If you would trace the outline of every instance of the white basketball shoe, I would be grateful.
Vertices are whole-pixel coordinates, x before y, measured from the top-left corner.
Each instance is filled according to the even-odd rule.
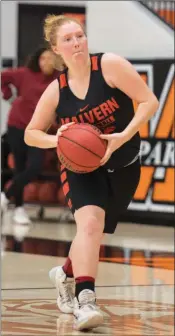
[[[73,306],[74,292],[74,288],[75,284],[73,278],[67,278],[65,273],[63,270],[62,266],[57,266],[59,267],[55,267],[50,270],[49,275],[50,279],[55,286],[58,294],[57,303],[59,310],[64,313],[69,314],[73,313]]]
[[[78,301],[76,297],[74,299],[74,312],[75,322],[74,327],[75,329],[80,331],[80,330],[96,328],[97,327],[103,323],[103,315],[102,313],[96,304],[96,298],[95,294],[92,290],[86,289],[82,291],[81,291],[78,297]]]

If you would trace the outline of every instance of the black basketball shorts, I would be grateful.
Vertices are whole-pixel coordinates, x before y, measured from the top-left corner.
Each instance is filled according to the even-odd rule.
[[[105,168],[105,166],[102,166],[96,170],[90,173],[82,174],[75,173],[68,170],[63,166],[61,168],[61,180],[64,193],[67,199],[67,203],[73,214],[77,210],[84,206],[91,205],[98,206],[105,210],[105,224],[104,233],[114,233],[121,214],[125,212],[129,205],[133,197],[138,185],[140,177],[140,158],[133,163],[125,167],[119,168],[114,170]]]

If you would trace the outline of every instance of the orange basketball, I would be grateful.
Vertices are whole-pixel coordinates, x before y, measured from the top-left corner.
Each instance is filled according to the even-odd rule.
[[[59,139],[57,148],[57,152],[59,159],[64,166],[68,169],[74,172],[79,173],[86,173],[91,172],[97,169],[100,165],[101,158],[104,156],[106,149],[106,141],[100,138],[101,131],[97,128],[89,124],[85,123],[81,123],[79,124],[77,123],[72,125],[66,130],[62,132],[62,136]]]
[[[29,184],[25,186],[24,191],[23,198],[25,203],[26,202],[37,202],[38,200],[38,193],[39,185],[41,185],[37,182],[33,182],[29,183]]]
[[[41,183],[38,192],[38,199],[40,202],[47,203],[57,203],[57,188],[58,190],[57,183],[55,182],[48,182],[50,181]]]

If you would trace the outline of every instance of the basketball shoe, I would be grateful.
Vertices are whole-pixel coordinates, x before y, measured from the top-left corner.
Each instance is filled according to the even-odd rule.
[[[78,297],[78,300],[75,296],[74,301],[74,309],[73,313],[75,318],[74,328],[80,331],[80,330],[96,328],[97,327],[103,323],[103,315],[102,313],[96,304],[96,299],[95,292],[92,291],[88,289],[84,289],[86,290],[81,291]]]
[[[49,275],[50,279],[55,286],[57,290],[58,297],[57,300],[57,304],[60,311],[64,313],[69,314],[73,313],[73,306],[74,292],[74,288],[75,282],[74,284],[74,279],[70,278],[67,278],[62,268],[62,266],[57,266],[59,267],[55,267],[50,270]]]

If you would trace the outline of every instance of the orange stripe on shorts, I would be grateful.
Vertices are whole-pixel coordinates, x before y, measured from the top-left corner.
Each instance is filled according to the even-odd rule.
[[[64,183],[64,182],[67,178],[67,174],[66,171],[63,171],[61,174],[61,182]]]
[[[68,201],[68,204],[69,208],[72,208],[72,202],[70,198]]]
[[[63,191],[65,195],[67,195],[70,189],[69,186],[69,185],[67,181],[64,185],[63,183]]]

